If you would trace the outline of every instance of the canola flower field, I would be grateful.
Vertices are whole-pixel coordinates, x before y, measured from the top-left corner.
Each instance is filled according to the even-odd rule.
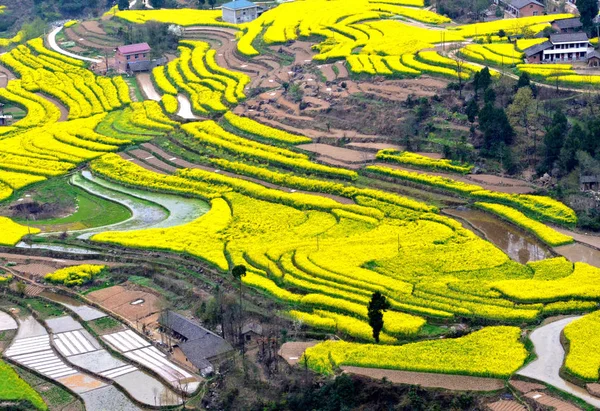
[[[3,132],[0,142],[0,200],[14,199],[21,189],[85,166],[96,175],[126,187],[201,199],[210,203],[210,211],[188,223],[172,227],[96,233],[90,241],[146,250],[161,250],[193,256],[227,275],[232,266],[242,264],[249,268],[243,284],[266,297],[279,302],[283,314],[308,326],[339,334],[345,341],[321,343],[307,352],[309,367],[325,374],[347,365],[507,378],[524,364],[528,354],[519,327],[534,325],[549,315],[596,310],[600,299],[600,269],[560,257],[522,265],[430,204],[380,190],[355,185],[361,173],[406,184],[418,184],[461,196],[529,231],[554,246],[573,241],[545,224],[575,225],[577,215],[562,203],[545,196],[503,194],[452,179],[372,165],[359,172],[318,163],[296,146],[311,140],[232,113],[231,109],[245,99],[249,76],[219,67],[207,42],[182,40],[177,58],[152,72],[152,79],[163,95],[162,101],[131,102],[128,86],[121,77],[96,76],[84,63],[48,50],[39,38],[18,46],[0,57],[0,63],[18,76],[0,91],[0,99],[23,107],[28,115]],[[449,57],[423,49],[438,44],[442,30],[447,40],[458,42],[504,30],[513,33],[525,27],[546,26],[556,15],[462,26],[449,25],[447,19],[420,8],[418,0],[376,2],[353,0],[341,7],[339,1],[306,0],[282,5],[239,30],[238,52],[249,57],[258,53],[252,44],[259,36],[267,45],[319,35],[315,60],[345,59],[361,73],[416,76],[424,73],[457,76]],[[166,174],[155,172],[122,158],[115,152],[155,138],[167,138],[183,152],[196,153],[217,170],[182,169]],[[184,25],[221,25],[214,12],[163,11],[112,11],[119,18],[139,23],[155,18]],[[413,153],[381,152],[378,159],[424,169],[468,173],[472,166],[428,159]],[[462,338],[417,342],[427,325],[469,320],[486,326]],[[382,292],[392,306],[385,314],[381,343],[374,346],[366,306],[373,292]],[[50,273],[46,280],[68,286],[78,286],[102,272],[103,266],[81,266]],[[510,59],[520,51],[499,42],[471,49],[486,61]],[[176,118],[178,93],[187,94],[196,113],[210,119],[181,123]],[[34,230],[1,217],[5,245],[13,245]],[[591,348],[575,343],[583,337],[572,333],[573,359]],[[575,360],[569,371],[576,375],[598,379]],[[42,96],[52,97],[68,109],[65,119],[56,105]],[[418,20],[431,26],[413,26],[406,20]],[[469,77],[479,66],[469,65],[465,71]],[[328,13],[313,13],[314,7],[324,8]]]

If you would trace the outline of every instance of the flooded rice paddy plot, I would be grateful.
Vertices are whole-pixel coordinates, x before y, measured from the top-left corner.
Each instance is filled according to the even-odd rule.
[[[594,248],[581,243],[575,243],[554,248],[555,252],[565,257],[572,262],[583,262],[591,265],[596,267],[600,267],[600,251]]]
[[[456,217],[462,222],[464,227],[471,230],[475,229],[475,233],[481,235],[503,251],[512,259],[520,263],[524,264],[528,262],[542,260],[553,256],[551,249],[535,237],[513,225],[487,213],[477,210],[471,209],[464,207],[457,208],[447,208],[443,210],[445,214]]]
[[[99,253],[96,251],[80,247],[69,246],[65,245],[52,244],[38,243],[27,243],[23,241],[16,244],[16,248],[33,249],[41,249],[59,252],[75,254],[86,255],[94,255]]]
[[[79,238],[89,238],[94,234],[106,231],[128,231],[149,228],[166,228],[189,223],[206,213],[210,208],[209,204],[202,200],[179,197],[174,195],[150,192],[122,186],[94,176],[88,171],[84,171],[73,177],[72,183],[97,195],[122,204],[128,207],[132,212],[133,216],[124,222],[82,231]]]
[[[64,306],[79,315],[80,318],[84,321],[91,321],[100,318],[106,317],[106,314],[79,301],[73,298],[64,295],[51,292],[47,291],[43,291],[39,296],[44,297],[54,302]]]

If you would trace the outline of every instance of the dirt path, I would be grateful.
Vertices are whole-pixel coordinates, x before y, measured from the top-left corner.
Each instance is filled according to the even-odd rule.
[[[95,63],[100,63],[103,61],[101,60],[85,57],[66,51],[59,47],[56,41],[56,36],[60,30],[64,27],[60,26],[52,30],[48,35],[47,39],[50,46],[54,51],[72,58]]]
[[[329,158],[343,163],[354,164],[365,164],[375,160],[375,155],[372,153],[340,147],[325,144],[315,143],[310,144],[305,144],[296,146],[300,149],[316,153],[321,157]]]
[[[186,95],[182,94],[178,94],[177,99],[179,103],[179,109],[177,115],[185,119],[196,120],[201,118],[197,116],[193,112],[191,103]]]
[[[367,376],[376,379],[381,379],[385,377],[388,381],[399,384],[406,384],[432,388],[442,388],[455,391],[496,391],[504,388],[504,381],[499,379],[467,376],[441,374],[392,370],[349,366],[342,366],[342,371],[353,374]]]
[[[559,374],[560,369],[563,364],[565,356],[565,352],[560,340],[560,336],[564,328],[573,321],[582,317],[569,317],[538,328],[531,333],[530,338],[533,344],[538,358],[517,372],[517,374],[540,381],[542,381],[583,400],[594,407],[600,408],[600,399],[592,396],[584,389],[568,382],[562,379]],[[531,393],[526,394],[535,399],[535,394]]]
[[[144,96],[148,99],[156,101],[160,101],[161,96],[156,89],[151,79],[151,73],[140,73],[136,75],[136,80],[140,86],[142,92]]]
[[[49,96],[40,92],[39,92],[35,94],[49,101],[55,105],[59,110],[61,114],[59,121],[65,121],[68,119],[69,111],[63,104],[56,99]]]

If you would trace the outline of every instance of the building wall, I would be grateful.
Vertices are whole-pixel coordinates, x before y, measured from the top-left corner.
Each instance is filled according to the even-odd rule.
[[[543,15],[544,9],[545,8],[541,6],[536,4],[531,3],[520,9],[519,10],[518,16],[521,17],[526,17]]]
[[[543,61],[564,61],[585,60],[588,52],[588,46],[587,42],[576,42],[572,43],[563,43],[554,45],[554,47],[543,51]]]
[[[527,63],[540,63],[541,61],[541,57],[542,53],[541,52],[529,57],[527,57]]]
[[[258,7],[251,7],[246,9],[234,10],[223,8],[222,11],[222,17],[223,21],[235,24],[249,22],[256,19],[258,14]]]
[[[236,19],[235,11],[233,10],[223,8],[222,11],[222,17],[223,21],[235,24],[237,24]]]
[[[123,70],[127,70],[127,63],[131,61],[150,61],[150,52],[142,53],[134,53],[127,55],[125,55],[117,51],[115,55],[115,58],[118,69]],[[129,59],[127,58],[129,55]]]

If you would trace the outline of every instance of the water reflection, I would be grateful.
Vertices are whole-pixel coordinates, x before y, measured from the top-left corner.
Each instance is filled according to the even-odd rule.
[[[587,263],[596,267],[600,267],[600,251],[593,248],[580,243],[575,243],[567,245],[558,247],[557,246],[554,250],[559,254],[565,257],[569,260],[573,262],[582,262]]]
[[[464,207],[460,207],[456,209],[443,209],[444,213],[454,216],[466,221],[471,225],[484,234],[487,239],[507,254],[510,258],[523,264],[528,262],[541,260],[552,257],[553,255],[549,248],[532,235],[492,215],[479,210],[469,209]],[[471,230],[473,228],[461,221],[464,227]]]

